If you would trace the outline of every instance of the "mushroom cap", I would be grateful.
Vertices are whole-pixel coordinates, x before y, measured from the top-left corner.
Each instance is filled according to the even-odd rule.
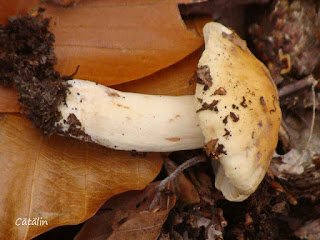
[[[248,49],[244,40],[231,30],[218,23],[209,23],[204,26],[205,49],[199,62],[197,74],[196,101],[197,113],[202,131],[205,137],[205,150],[211,158],[215,173],[215,185],[229,201],[242,201],[249,197],[257,188],[264,177],[270,163],[278,141],[278,132],[281,120],[281,111],[279,105],[277,89],[267,68]]]

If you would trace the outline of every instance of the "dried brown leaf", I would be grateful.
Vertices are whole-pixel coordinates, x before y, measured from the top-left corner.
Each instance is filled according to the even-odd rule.
[[[76,237],[75,240],[94,239],[99,240],[105,239],[112,240],[137,239],[144,240],[155,239],[159,236],[160,230],[167,217],[168,213],[175,204],[175,195],[168,195],[162,194],[160,204],[154,209],[150,211],[149,207],[157,192],[157,187],[159,182],[151,183],[144,191],[130,191],[114,197],[106,202],[97,214],[86,222],[84,226]]]
[[[52,18],[52,30],[56,37],[55,48],[58,59],[57,70],[63,74],[70,74],[80,65],[79,71],[76,77],[82,79],[87,79],[108,85],[139,79],[171,65],[185,57],[200,47],[203,43],[203,39],[193,31],[189,31],[182,20],[178,9],[177,2],[156,0],[145,1],[130,1],[98,0],[92,1],[80,0],[73,8],[65,8],[50,4],[45,4],[46,11],[45,16]]]
[[[72,7],[63,7],[58,4],[51,3],[41,4],[46,10],[44,15],[52,18],[52,30],[56,37],[55,50],[59,60],[57,69],[61,74],[69,75],[75,71],[76,67],[80,65],[79,71],[76,77],[82,79],[88,79],[108,85],[139,79],[171,65],[177,62],[196,50],[203,44],[203,38],[197,33],[207,19],[201,18],[189,26],[195,30],[189,30],[181,18],[178,7],[179,2],[187,3],[192,1],[180,1],[140,0],[131,1],[125,0],[96,0],[92,1],[80,0]],[[0,0],[0,19],[2,23],[10,15],[24,14],[35,8],[40,1],[33,0],[21,1],[12,1]],[[1,9],[3,3],[6,9]]]
[[[54,227],[61,225],[79,224],[95,214],[103,202],[115,195],[125,191],[143,188],[156,177],[162,167],[162,160],[159,154],[152,154],[148,153],[146,157],[134,156],[129,152],[112,150],[70,139],[55,136],[48,138],[41,137],[39,132],[25,119],[18,115],[2,114],[0,122],[0,215],[1,222],[0,227],[0,239],[29,239]],[[36,226],[19,226],[15,224],[18,218],[37,218],[41,218],[47,221],[48,225]],[[22,224],[22,219],[17,221]]]
[[[320,152],[319,145],[320,147],[320,116],[316,112],[314,126],[310,140],[310,142],[307,146],[311,131],[312,115],[312,111],[306,110],[294,115],[293,114],[289,114],[284,118],[284,122],[289,135],[291,144],[295,147],[285,154],[281,156],[281,161],[273,161],[270,167],[271,171],[279,178],[288,178],[288,175],[298,177],[314,164],[313,159],[316,159]],[[315,174],[314,173],[314,181],[320,177]]]

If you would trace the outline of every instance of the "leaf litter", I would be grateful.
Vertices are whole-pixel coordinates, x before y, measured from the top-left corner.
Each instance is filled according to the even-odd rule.
[[[162,193],[160,200],[153,209],[149,209],[150,205],[157,193],[157,188],[160,182],[153,182],[143,190],[139,191],[130,191],[116,196],[106,202],[100,209],[96,215],[87,221],[74,240],[97,239],[117,239],[121,240],[130,239],[141,239],[143,240],[156,239],[160,232],[162,226],[166,219],[168,214],[175,204],[176,198],[174,194]]]
[[[125,191],[142,189],[158,175],[162,165],[162,157],[158,154],[147,154],[147,156],[134,156],[129,152],[112,150],[95,145],[56,136],[48,138],[41,136],[40,131],[34,128],[29,121],[21,116],[9,114],[1,114],[0,121],[0,194],[0,214],[1,218],[0,239],[30,239],[57,226],[78,224],[93,216],[102,204],[108,199],[115,195]],[[41,217],[47,221],[49,225],[35,226],[18,226],[14,224],[17,218],[35,218]]]

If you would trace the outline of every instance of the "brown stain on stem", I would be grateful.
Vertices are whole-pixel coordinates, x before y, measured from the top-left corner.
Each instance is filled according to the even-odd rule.
[[[179,137],[169,137],[171,138],[166,138],[166,140],[173,142],[177,142],[181,140]]]
[[[120,104],[116,104],[116,106],[121,107],[126,109],[130,109],[130,107]]]

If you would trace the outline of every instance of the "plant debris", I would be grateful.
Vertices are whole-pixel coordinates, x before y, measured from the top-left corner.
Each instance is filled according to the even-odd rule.
[[[319,63],[320,59],[320,45],[319,36],[320,20],[319,1],[313,0],[302,1],[298,0],[288,1],[290,0],[277,0],[273,2],[270,10],[264,14],[260,15],[257,23],[251,25],[249,29],[249,33],[254,43],[256,54],[265,62],[269,69],[275,83],[278,84],[282,82],[287,74],[296,79],[300,79],[301,77],[310,75]]]
[[[194,83],[195,80],[198,84],[204,85],[204,91],[208,90],[212,85],[212,82],[213,80],[210,74],[210,70],[208,66],[200,66],[193,76],[190,81],[190,85]]]
[[[176,205],[170,213],[166,222],[162,228],[161,233],[158,239],[160,240],[171,239],[211,239],[223,239],[224,228],[227,224],[227,223],[223,216],[223,210],[216,208],[215,198],[221,194],[213,187],[210,176],[212,176],[212,170],[209,162],[205,163],[199,164],[186,170],[186,175],[200,196],[200,203],[187,204],[181,201],[179,197]],[[180,159],[181,157],[185,158],[189,158],[189,154],[193,153],[185,151],[172,154],[173,159],[176,158]]]
[[[66,122],[69,126],[69,127],[66,132],[61,132],[61,134],[64,134],[68,136],[74,136],[79,138],[86,142],[92,142],[91,136],[85,133],[82,127],[81,123],[74,114],[70,114]]]
[[[220,87],[216,90],[215,91],[213,95],[226,95],[227,93],[227,91],[222,87]]]
[[[320,238],[320,217],[319,219],[313,220],[311,220],[307,222],[296,231],[295,230],[295,235],[301,239],[315,240],[319,240]]]
[[[197,191],[200,198],[200,203],[186,204],[178,198],[177,203],[174,208],[170,213],[166,222],[162,228],[159,240],[176,239],[185,239],[194,240],[209,239],[207,240],[220,239],[230,240],[239,239],[248,239],[252,240],[261,239],[265,240],[270,239],[289,239],[298,240],[298,236],[317,236],[318,231],[314,231],[309,227],[319,223],[313,220],[320,217],[320,201],[319,197],[320,191],[312,190],[312,193],[319,194],[310,199],[307,189],[311,190],[309,185],[301,192],[297,192],[297,182],[291,185],[291,179],[286,180],[280,179],[272,175],[267,175],[255,193],[243,202],[230,202],[224,199],[220,192],[213,187],[214,178],[213,171],[209,163],[203,163],[186,170],[185,176],[191,181]],[[181,158],[190,158],[194,151],[185,151],[171,154],[171,159],[179,162]],[[184,186],[180,184],[179,191]]]
[[[209,104],[205,102],[203,104],[202,102],[202,107],[195,112],[205,111],[203,110],[209,110],[213,111],[214,110],[216,112],[218,112],[218,109],[216,105],[219,103],[219,100],[213,100],[212,103]]]
[[[36,16],[27,16],[11,19],[8,25],[0,25],[0,84],[6,87],[15,87],[19,93],[19,101],[22,113],[26,115],[36,127],[42,130],[45,135],[51,135],[57,131],[55,124],[61,117],[58,107],[61,103],[65,102],[68,86],[64,82],[57,71],[53,69],[57,61],[53,49],[55,37],[49,30],[50,19],[38,15]]]
[[[162,225],[165,221],[170,210],[175,205],[176,199],[175,195],[163,193],[160,200],[154,209],[149,210],[149,206],[157,193],[157,187],[160,182],[155,182],[148,185],[144,190],[136,191],[129,191],[116,196],[107,201],[100,209],[97,214],[88,220],[76,237],[75,240],[90,239],[107,239],[112,240],[139,239],[147,240],[150,239],[155,239],[159,234]]]
[[[237,116],[236,115],[234,112],[230,112],[230,116],[233,121],[234,122],[238,122],[239,121],[239,117]]]
[[[246,104],[246,99],[243,95],[242,99],[243,98],[242,102],[239,104],[244,108],[248,107],[247,102]]]

